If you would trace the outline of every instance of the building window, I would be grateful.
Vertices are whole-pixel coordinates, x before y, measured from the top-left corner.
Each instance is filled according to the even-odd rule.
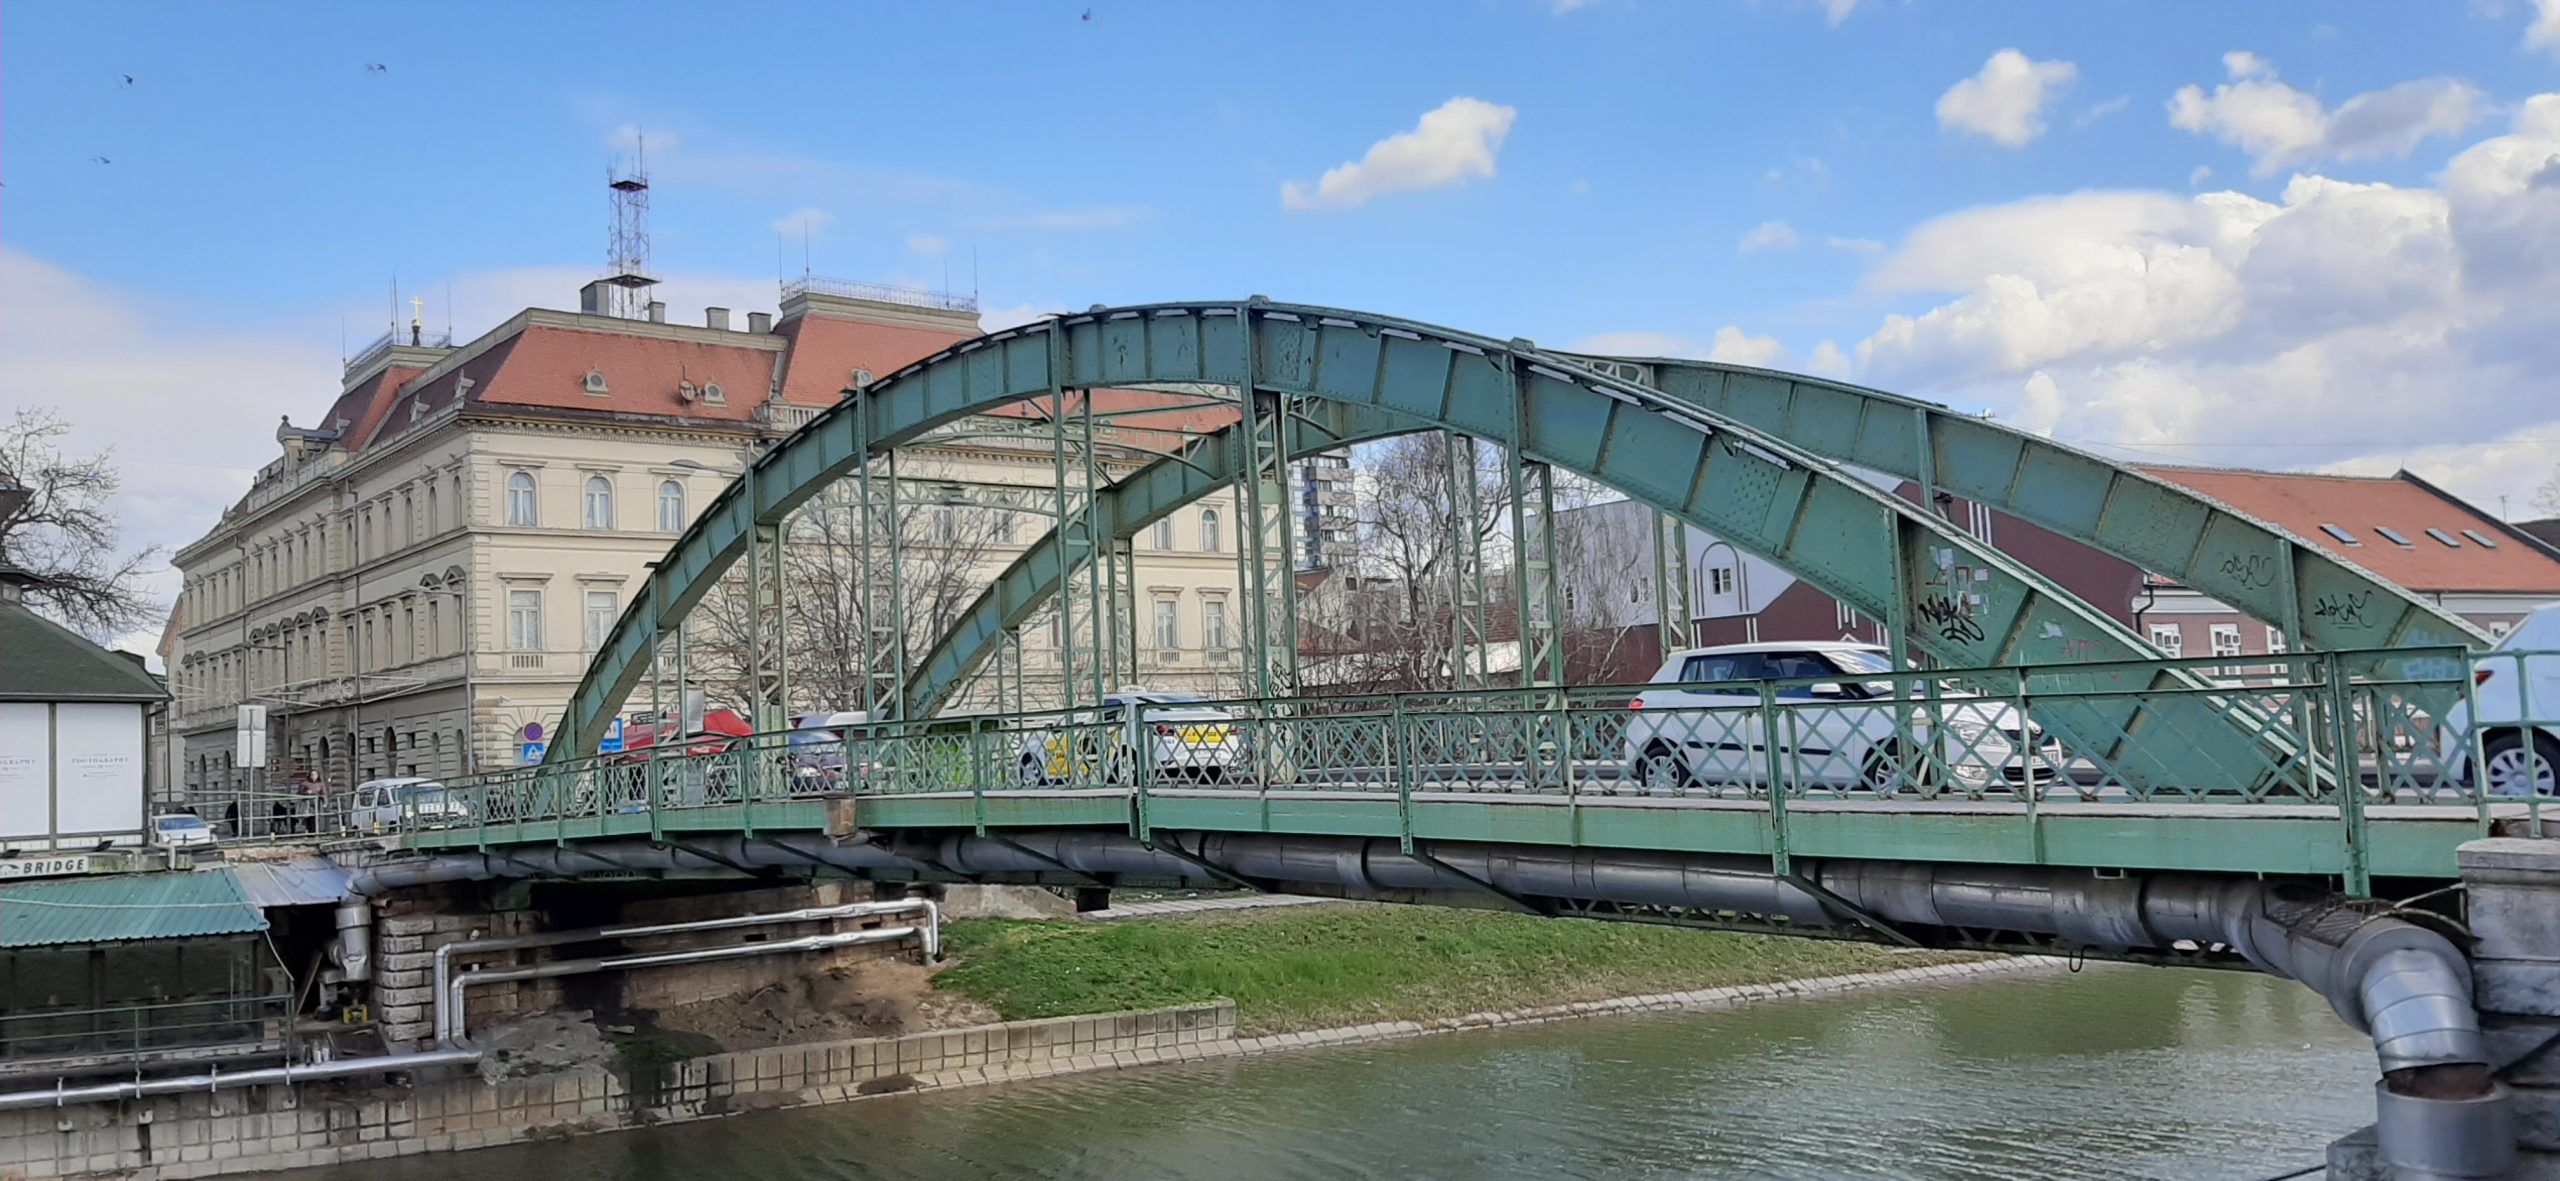
[[[1154,602],[1155,622],[1155,645],[1162,650],[1174,650],[1180,647],[1177,607],[1176,602],[1170,599],[1159,599]]]
[[[715,405],[725,405],[725,390],[717,381],[705,385],[702,390],[702,398],[705,403]]]
[[[2288,651],[2288,645],[2283,631],[2279,627],[2270,626],[2265,629],[2265,651],[2272,655],[2282,655]]]
[[[1717,566],[1709,569],[1709,594],[1721,596],[1733,593],[1735,585],[1735,569],[1727,566]]]
[[[944,543],[951,543],[957,541],[959,535],[958,510],[955,505],[936,505],[933,512],[933,528],[936,541]]]
[[[1174,546],[1174,526],[1172,521],[1168,518],[1157,521],[1153,526],[1151,543],[1153,548],[1160,551],[1170,551]]]
[[[2241,655],[2243,647],[2240,627],[2235,624],[2215,624],[2210,627],[2209,637],[2213,655],[2217,657],[2232,657]]]
[[[1213,652],[1223,651],[1229,647],[1226,602],[1221,599],[1208,599],[1203,604],[1203,633],[1204,647]]]
[[[685,526],[685,489],[680,482],[670,479],[660,483],[657,496],[658,516],[658,529],[663,532],[680,532]]]
[[[1638,578],[1632,584],[1630,590],[1630,603],[1641,604],[1647,601],[1649,595],[1650,585],[1650,579]]]
[[[1208,509],[1201,512],[1200,523],[1201,550],[1208,552],[1221,552],[1223,547],[1220,517],[1216,509]]]
[[[1013,544],[1016,536],[1016,515],[1010,510],[998,510],[994,516],[993,525],[994,540],[1001,544]]]
[[[529,527],[538,525],[535,479],[530,472],[517,471],[510,474],[507,481],[506,506],[506,523],[511,526]]]
[[[584,620],[585,644],[588,651],[599,651],[619,615],[618,593],[613,591],[589,590],[585,592]]]
[[[2168,658],[2180,658],[2183,654],[2183,630],[2175,625],[2155,625],[2149,627],[2149,636],[2154,646]]]
[[[508,592],[508,637],[510,651],[540,651],[542,647],[542,596],[539,590],[515,589]]]
[[[584,527],[593,530],[609,530],[613,528],[614,511],[612,483],[605,475],[592,475],[585,481],[583,503],[584,507],[583,518]]]

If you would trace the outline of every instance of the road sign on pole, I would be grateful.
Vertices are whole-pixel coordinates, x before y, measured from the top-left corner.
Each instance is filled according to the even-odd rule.
[[[610,723],[599,745],[599,753],[608,754],[621,752],[624,748],[624,720],[617,716]]]
[[[241,768],[262,769],[267,766],[267,711],[265,706],[256,704],[242,704],[238,709],[236,738],[237,743],[235,764]]]

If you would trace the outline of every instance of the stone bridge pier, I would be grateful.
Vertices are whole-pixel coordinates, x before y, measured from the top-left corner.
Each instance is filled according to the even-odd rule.
[[[2501,837],[2467,843],[2459,854],[2472,962],[2474,1000],[2515,1145],[2514,1164],[2504,1172],[2489,1174],[2507,1181],[2560,1181],[2560,839]],[[2375,1128],[2369,1127],[2339,1140],[2330,1148],[2328,1176],[2332,1181],[2417,1181],[2485,1175],[2470,1171],[2413,1169],[2405,1161],[2397,1170],[2379,1157]],[[2478,1154],[2479,1142],[2442,1144],[2446,1163]],[[2496,1133],[2475,1125],[2469,1135],[2476,1140]],[[2389,1119],[2389,1096],[2383,1097],[2384,1118]]]

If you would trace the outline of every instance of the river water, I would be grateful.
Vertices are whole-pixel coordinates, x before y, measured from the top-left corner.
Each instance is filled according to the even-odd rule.
[[[1772,1002],[1730,1011],[1599,1019],[904,1096],[449,1156],[406,1157],[361,1166],[368,1181],[569,1181],[914,1181],[1017,1177],[1130,1181],[1159,1178],[1609,1178],[1633,1181],[1837,1181],[1863,1178],[1938,1181],[2255,1181],[2317,1163],[2328,1140],[2371,1120],[2372,1049],[2302,986],[2239,974],[2093,966],[2089,971]]]

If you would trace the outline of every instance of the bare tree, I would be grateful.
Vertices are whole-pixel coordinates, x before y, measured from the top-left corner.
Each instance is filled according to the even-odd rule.
[[[26,500],[18,510],[0,517],[0,562],[27,570],[43,581],[29,590],[29,598],[44,612],[101,641],[151,621],[161,607],[141,588],[142,577],[165,556],[158,546],[120,554],[117,523],[108,506],[121,483],[108,450],[84,457],[66,455],[61,444],[72,428],[50,407],[20,407],[0,428],[0,484],[14,483],[26,489]]]
[[[1300,603],[1301,678],[1310,690],[1362,692],[1447,687],[1453,680],[1452,570],[1459,557],[1462,514],[1450,487],[1451,445],[1447,435],[1429,431],[1359,447],[1353,460],[1361,486],[1361,510],[1353,550]],[[1500,451],[1480,444],[1474,474],[1472,518],[1463,522],[1482,550],[1499,549],[1507,491]],[[1499,624],[1501,609],[1493,555],[1488,554],[1486,617],[1489,627]]]
[[[2532,502],[2535,508],[2543,512],[2560,515],[2560,468],[2555,468],[2554,472],[2537,491]]]
[[[875,637],[902,638],[910,661],[919,659],[973,601],[995,571],[988,561],[992,546],[1011,541],[1016,530],[1034,528],[1038,518],[939,492],[933,475],[914,472],[911,461],[903,461],[898,522],[903,582],[900,618],[875,618],[882,596],[865,590],[862,528],[859,511],[848,498],[820,497],[796,513],[784,539],[781,579],[785,642],[791,654],[789,708],[842,710],[862,707]],[[743,704],[751,700],[752,622],[748,579],[742,566],[729,572],[695,612],[688,654],[691,675],[716,702]]]

